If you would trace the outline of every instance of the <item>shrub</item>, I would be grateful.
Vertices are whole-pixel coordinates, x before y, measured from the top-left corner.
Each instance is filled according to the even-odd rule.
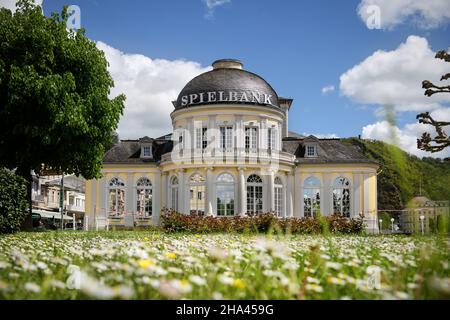
[[[347,233],[345,234],[354,233],[358,233],[362,232],[364,228],[363,217],[357,219],[351,218],[347,218],[342,216],[336,215],[332,215],[326,217],[327,222],[330,232]]]
[[[273,229],[278,230],[284,233],[292,233],[315,234],[329,231],[336,233],[360,233],[364,228],[362,217],[357,219],[351,219],[335,215],[319,218],[304,217],[302,218],[277,218],[273,212],[262,214],[246,216],[219,217],[195,215],[187,215],[178,213],[171,209],[163,208],[161,218],[161,227],[168,232],[185,232],[200,233],[223,232],[236,232],[241,233],[245,232],[266,233]]]
[[[27,200],[27,184],[26,180],[5,169],[0,169],[0,233],[11,233],[19,230],[22,223],[28,214],[29,204]]]

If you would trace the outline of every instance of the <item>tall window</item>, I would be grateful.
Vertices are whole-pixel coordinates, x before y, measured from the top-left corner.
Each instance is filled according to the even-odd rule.
[[[206,149],[207,145],[207,128],[205,127],[201,127],[203,128],[196,128],[196,148],[199,149]]]
[[[315,177],[308,177],[304,182],[304,217],[317,217],[320,212],[320,180]]]
[[[247,182],[247,213],[254,214],[262,213],[263,207],[263,184],[262,179],[257,175],[253,174],[248,177]]]
[[[203,215],[205,212],[205,178],[197,173],[192,175],[189,181],[190,193],[193,195],[190,200],[190,214],[198,214]]]
[[[350,217],[350,199],[351,201],[350,189],[351,185],[349,180],[344,177],[339,177],[335,179],[333,186],[333,210],[334,214],[337,214],[346,217]]]
[[[234,205],[235,201],[234,199],[235,193],[235,188],[234,179],[232,175],[227,173],[224,173],[217,177],[217,216],[230,216],[234,215],[235,211]]]
[[[151,181],[147,178],[140,178],[137,182],[137,188],[136,211],[139,216],[152,216],[152,186]]]
[[[114,178],[110,180],[108,188],[108,214],[112,216],[123,215],[125,212],[125,184],[120,178]]]
[[[257,148],[257,128],[255,127],[246,127],[245,130],[245,149],[248,151],[250,149],[256,150]]]
[[[231,126],[223,126],[221,127],[220,128],[220,148],[224,150],[228,150],[232,149],[232,141],[233,127]]]
[[[179,185],[178,178],[175,176],[173,176],[170,181],[170,200],[171,208],[176,211],[178,211],[178,203]]]
[[[274,128],[268,128],[268,149],[271,150],[275,150],[276,148],[276,132]]]
[[[280,178],[278,177],[276,177],[274,181],[274,201],[275,211],[278,217],[280,217],[282,216],[283,206],[282,202],[283,188],[282,182]]]

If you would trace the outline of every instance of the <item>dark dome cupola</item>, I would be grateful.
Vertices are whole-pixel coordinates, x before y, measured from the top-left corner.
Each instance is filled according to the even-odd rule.
[[[264,79],[257,75],[243,69],[243,65],[239,60],[231,59],[221,59],[212,63],[213,70],[201,74],[190,81],[181,91],[175,104],[175,109],[212,104],[243,104],[258,105],[279,108],[278,97],[273,88]]]

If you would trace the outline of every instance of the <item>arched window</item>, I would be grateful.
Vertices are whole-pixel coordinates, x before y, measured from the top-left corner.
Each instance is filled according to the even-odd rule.
[[[136,191],[137,189],[136,211],[139,216],[152,216],[152,186],[151,181],[147,178],[140,178],[137,182],[137,186]]]
[[[235,201],[234,197],[235,195],[235,188],[234,179],[232,175],[227,173],[222,173],[224,174],[219,175],[217,179],[217,212],[217,216],[230,216],[234,215],[235,209],[234,205]]]
[[[178,178],[175,176],[173,176],[170,180],[170,204],[172,209],[176,211],[178,211],[178,203],[179,185]]]
[[[263,207],[263,184],[262,179],[257,175],[253,174],[248,177],[247,182],[247,213],[254,214],[262,213]]]
[[[123,215],[125,212],[125,186],[124,182],[120,179],[116,177],[111,179],[108,186],[108,215],[114,216]]]
[[[317,217],[320,212],[320,180],[315,177],[309,177],[304,180],[304,217]]]
[[[205,178],[197,173],[192,175],[189,181],[190,195],[190,214],[197,214],[204,215],[205,211]]]
[[[274,208],[276,213],[278,217],[282,217],[283,207],[282,199],[283,191],[283,186],[281,178],[277,177],[274,180]]]
[[[350,217],[350,199],[351,201],[350,189],[351,185],[349,180],[344,177],[339,177],[335,179],[333,186],[333,213],[339,215],[346,217]]]

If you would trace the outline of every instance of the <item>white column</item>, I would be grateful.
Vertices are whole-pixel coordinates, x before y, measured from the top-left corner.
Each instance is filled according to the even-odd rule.
[[[179,184],[178,189],[179,187],[178,194],[178,208],[180,213],[187,213],[188,209],[186,209],[185,202],[186,187],[185,174],[184,169],[180,169],[178,172],[179,180]]]
[[[376,193],[375,204],[374,208],[376,217],[377,217],[378,213],[378,178],[377,173],[374,174],[375,178],[375,188],[374,192]]]
[[[369,180],[370,176],[368,173],[364,173],[366,174],[363,174],[363,181],[364,189],[363,187],[364,196],[364,200],[363,205],[364,215],[367,216],[369,215],[369,209],[370,211],[369,203],[370,189]]]
[[[322,189],[322,196],[323,206],[321,203],[321,214],[327,216],[332,214],[333,212],[333,199],[332,194],[333,190],[332,189],[331,174],[329,173],[325,173],[323,174]]]
[[[265,213],[269,211],[270,209],[270,196],[269,179],[269,175],[263,175],[261,176],[263,183],[263,201],[262,212]]]
[[[239,209],[238,214],[242,214],[246,213],[247,210],[246,205],[247,207],[246,200],[246,196],[245,177],[244,170],[243,168],[239,168],[239,180],[238,184],[239,204]]]
[[[270,211],[274,211],[275,209],[275,205],[274,186],[274,171],[272,170],[269,171],[268,180],[268,197],[269,203],[268,210]]]
[[[236,128],[235,133],[236,131],[236,140],[235,147],[237,148],[238,152],[237,154],[239,158],[244,156],[244,149],[245,145],[244,143],[245,135],[243,117],[242,115],[236,115],[235,118],[235,122]]]
[[[214,168],[212,168],[211,173],[211,188],[210,186],[211,194],[212,215],[217,215],[217,188],[216,184],[217,174],[214,170]]]
[[[102,177],[100,180],[100,185],[99,189],[100,193],[100,208],[96,208],[96,216],[98,217],[100,216],[105,217],[109,214],[107,213],[108,209],[108,205],[107,201],[108,197],[108,193],[107,184],[106,177]]]
[[[161,209],[164,207],[168,208],[168,202],[169,204],[168,197],[168,173],[166,172],[162,172],[161,192]]]
[[[194,128],[193,117],[188,117],[186,120],[187,126],[186,135],[184,139],[185,139],[185,149],[183,152],[184,158],[192,159],[192,155],[193,149],[195,145],[195,132]],[[187,153],[185,155],[184,151],[185,152]]]
[[[258,148],[263,149],[263,150],[268,148],[267,140],[268,124],[268,119],[266,118],[261,118],[260,123],[259,144]]]
[[[296,217],[301,217],[301,209],[303,201],[303,196],[301,188],[300,175],[298,170],[294,169],[294,211],[293,216]]]
[[[214,200],[214,196],[213,175],[213,171],[211,167],[206,168],[206,194],[205,211],[207,215],[213,215],[215,210],[214,210],[213,206]]]
[[[130,213],[130,214],[134,212],[134,198],[135,194],[134,181],[134,177],[132,173],[128,173],[127,176],[126,194],[125,198],[126,202],[125,207],[126,213]]]
[[[218,143],[217,144],[216,129],[216,116],[214,115],[209,115],[208,118],[208,129],[207,133],[209,145],[208,143],[208,155],[211,156],[213,155],[213,150],[217,147]]]
[[[353,202],[353,209],[352,216],[358,217],[362,210],[361,209],[361,202],[360,204],[361,196],[361,185],[360,180],[361,173],[357,172],[353,174]]]
[[[293,215],[293,187],[294,179],[292,174],[291,173],[287,173],[286,178],[287,183],[285,184],[287,185],[286,190],[286,203],[285,216],[288,217],[292,217]]]
[[[161,175],[162,173],[159,169],[158,171],[155,175],[155,177],[153,187],[153,196],[152,194],[153,200],[152,217],[152,221],[155,226],[159,224],[159,220],[161,209],[161,188],[162,190]]]
[[[289,133],[288,128],[288,109],[286,108],[285,112],[285,116],[283,120],[283,137],[288,137]]]

